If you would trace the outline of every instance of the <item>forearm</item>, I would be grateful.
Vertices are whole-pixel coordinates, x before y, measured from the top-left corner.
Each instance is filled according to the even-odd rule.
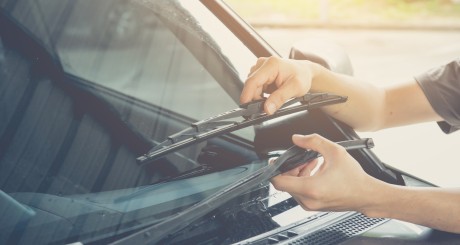
[[[346,103],[325,107],[326,113],[360,131],[372,131],[382,128],[383,119],[385,104],[385,90],[368,83],[362,82],[353,77],[340,74],[334,73],[316,64],[311,63],[313,74],[311,91],[315,92],[328,92],[349,97]]]
[[[368,197],[370,201],[367,202],[368,206],[361,211],[371,217],[381,217],[392,218],[426,226],[436,229],[451,232],[460,233],[460,189],[427,188],[415,187],[409,187],[397,186],[384,183],[380,183],[381,187],[375,190],[373,195]]]
[[[362,82],[353,77],[334,73],[316,64],[310,63],[313,73],[311,91],[318,91],[331,92],[340,95],[344,95],[348,96],[348,101],[342,104],[330,106],[325,108],[326,113],[360,131],[370,131],[428,121],[438,121],[443,120],[432,108],[425,95],[415,80],[414,80],[391,87],[378,87],[368,83]]]
[[[329,106],[324,108],[325,112],[359,131],[373,131],[384,128],[409,124],[424,121],[436,120],[441,119],[433,110],[422,90],[414,80],[391,88],[381,88],[369,83],[362,82],[353,77],[332,72],[314,62],[282,59],[274,57],[260,58],[255,66],[251,70],[240,97],[240,102],[244,103],[261,98],[264,92],[270,94],[264,106],[265,113],[272,114],[284,104],[289,98],[301,96],[309,91],[316,92],[326,92],[348,96],[348,102]]]

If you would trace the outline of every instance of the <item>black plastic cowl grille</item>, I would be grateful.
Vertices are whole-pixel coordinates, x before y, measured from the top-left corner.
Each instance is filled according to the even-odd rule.
[[[337,244],[346,240],[351,237],[358,235],[370,229],[383,222],[387,221],[387,219],[377,218],[370,218],[365,216],[361,214],[359,214],[348,219],[325,228],[306,235],[304,236],[300,236],[287,242],[282,244],[290,244],[294,245],[301,244],[315,244],[328,245]]]

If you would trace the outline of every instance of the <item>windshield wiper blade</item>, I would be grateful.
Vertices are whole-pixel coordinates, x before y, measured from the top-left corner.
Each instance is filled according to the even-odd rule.
[[[325,93],[309,93],[304,96],[292,99],[285,103],[278,111],[271,115],[266,114],[262,108],[266,99],[262,99],[244,104],[237,108],[209,118],[194,123],[189,127],[168,137],[167,139],[151,149],[148,153],[138,157],[137,160],[140,165],[144,165],[150,163],[159,158],[167,154],[193,144],[204,141],[207,139],[231,132],[263,122],[271,119],[298,112],[333,104],[345,102],[348,97]]]
[[[321,156],[318,152],[311,150],[307,150],[296,146],[292,146],[277,158],[273,163],[261,168],[242,178],[206,199],[175,215],[167,219],[119,240],[111,244],[129,244],[154,244],[170,236],[186,227],[204,215],[208,213],[234,198],[248,191],[256,186],[269,180],[278,174],[286,172],[298,166],[309,162]],[[369,149],[374,147],[373,139],[368,138],[360,139],[338,142],[337,143],[348,150],[355,150],[365,148]]]

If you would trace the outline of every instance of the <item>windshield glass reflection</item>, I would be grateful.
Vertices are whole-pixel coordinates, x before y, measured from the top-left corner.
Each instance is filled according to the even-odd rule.
[[[26,243],[58,243],[104,239],[136,230],[163,220],[218,192],[226,186],[266,165],[266,161],[255,153],[252,145],[253,133],[252,129],[209,140],[166,156],[147,166],[140,167],[135,159],[153,146],[196,121],[235,108],[242,83],[248,69],[241,60],[253,64],[256,58],[198,2],[179,3],[174,1],[133,1],[20,0],[0,2],[3,10],[11,20],[10,28],[16,30],[13,34],[1,31],[0,58],[1,93],[0,156],[1,204],[7,204],[19,212],[2,211],[0,230],[15,242]],[[260,233],[279,226],[272,218],[297,205],[287,197],[272,193],[273,189],[265,182],[258,187],[238,197],[199,221],[209,224],[208,228],[223,232],[218,243],[225,243]],[[236,228],[244,221],[248,229],[246,234],[225,233],[226,226]],[[201,167],[205,170],[185,178],[179,176]],[[199,19],[194,18],[195,10],[200,13]],[[213,21],[221,28],[211,28]],[[203,234],[220,234],[204,230]],[[217,32],[222,35],[214,39]]]

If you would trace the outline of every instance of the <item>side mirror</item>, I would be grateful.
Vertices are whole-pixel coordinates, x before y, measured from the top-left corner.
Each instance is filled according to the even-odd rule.
[[[299,60],[308,60],[319,64],[327,68],[332,71],[348,75],[353,75],[353,69],[349,58],[347,54],[343,48],[333,42],[323,39],[310,39],[306,40],[303,40],[294,44],[291,48],[289,58]]]

